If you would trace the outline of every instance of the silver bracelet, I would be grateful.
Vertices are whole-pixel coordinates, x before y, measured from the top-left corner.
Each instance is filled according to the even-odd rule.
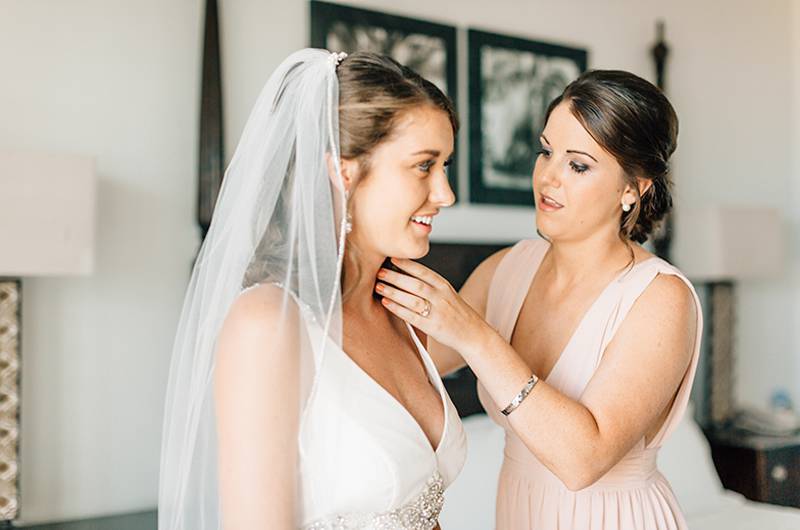
[[[517,408],[519,407],[523,400],[527,397],[540,379],[533,373],[532,376],[520,392],[516,395],[508,406],[500,411],[506,416],[507,416]]]

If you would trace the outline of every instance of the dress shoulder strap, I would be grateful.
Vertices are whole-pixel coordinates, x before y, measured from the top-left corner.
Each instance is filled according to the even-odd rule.
[[[659,258],[651,258],[632,269],[629,274],[620,279],[620,284],[622,292],[619,298],[614,317],[609,322],[611,328],[605,335],[604,343],[601,351],[604,351],[636,301],[658,275],[674,275],[684,282],[691,292],[696,308],[696,333],[691,361],[681,382],[675,398],[667,417],[659,431],[649,444],[648,448],[659,447],[680,422],[687,408],[691,390],[699,359],[703,324],[701,308],[699,298],[692,284],[679,269]]]
[[[648,447],[660,447],[679,424],[686,412],[699,360],[701,348],[701,341],[703,330],[703,314],[699,298],[693,285],[679,269],[663,261],[663,267],[658,268],[660,273],[674,275],[683,281],[689,289],[695,304],[696,312],[696,331],[692,357],[688,368],[681,382],[677,393],[666,420],[656,435],[650,443]]]

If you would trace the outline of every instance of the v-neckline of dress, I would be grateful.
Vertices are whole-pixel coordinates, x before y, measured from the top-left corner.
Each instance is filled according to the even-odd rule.
[[[373,385],[395,405],[410,422],[414,427],[426,448],[430,449],[434,456],[438,456],[439,450],[443,447],[445,439],[449,434],[450,412],[444,385],[433,362],[424,346],[410,324],[404,322],[413,342],[419,353],[426,371],[428,381],[433,384],[437,391],[443,412],[443,422],[438,443],[434,446],[417,420],[405,406],[347,354],[341,345],[339,349],[349,364],[362,374],[365,379]],[[302,302],[293,292],[287,291],[299,306],[308,312],[313,323],[317,322],[307,305]],[[281,289],[285,289],[284,285],[279,282],[270,282]],[[326,337],[326,341],[331,340]]]
[[[630,265],[613,277],[611,281],[604,287],[591,303],[582,315],[566,343],[560,352],[555,362],[546,377],[541,378],[546,382],[550,383],[553,375],[561,364],[566,352],[569,350],[576,337],[583,328],[587,319],[599,303],[616,283],[625,276],[641,265],[657,258],[655,255],[646,259]],[[549,243],[546,247],[538,259],[531,271],[527,286],[521,297],[517,302],[512,326],[508,338],[510,345],[517,326],[520,314],[522,309],[539,271],[542,263],[551,247]]]
[[[439,396],[439,400],[443,411],[443,421],[438,442],[435,447],[416,418],[411,413],[397,398],[377,381],[341,348],[342,352],[348,363],[361,373],[364,377],[396,406],[414,427],[426,447],[430,449],[434,455],[438,455],[448,434],[449,412],[443,385],[436,371],[427,351],[412,328],[408,323],[404,323],[410,334],[413,342],[419,353],[426,371],[428,381],[433,384]]]

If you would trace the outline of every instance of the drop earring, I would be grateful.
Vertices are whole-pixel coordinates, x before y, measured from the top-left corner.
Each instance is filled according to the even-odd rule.
[[[349,211],[347,211],[346,215],[345,226],[345,230],[346,234],[350,234],[352,231],[353,226],[352,225],[352,217]]]
[[[346,210],[345,227],[345,233],[348,234],[352,232],[352,217],[349,210],[348,206],[350,193],[348,189],[345,193],[345,206]]]

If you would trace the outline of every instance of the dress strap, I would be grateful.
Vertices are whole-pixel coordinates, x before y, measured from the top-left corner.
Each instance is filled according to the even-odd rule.
[[[532,281],[549,247],[549,243],[540,239],[521,240],[510,249],[497,266],[487,294],[486,321],[498,331],[506,340],[510,341],[520,311],[528,292]]]
[[[659,447],[679,423],[687,407],[694,377],[698,363],[702,333],[702,311],[697,293],[689,280],[675,267],[660,258],[651,258],[635,267],[631,272],[620,279],[621,295],[617,300],[604,334],[601,349],[601,357],[635,303],[658,275],[670,275],[675,276],[682,280],[689,289],[695,302],[697,318],[696,325],[697,329],[691,361],[678,389],[675,399],[666,419],[656,435],[646,448]]]
[[[679,387],[674,401],[664,423],[648,446],[647,448],[660,447],[679,424],[687,409],[692,387],[698,364],[701,346],[701,341],[703,330],[703,314],[699,298],[693,285],[677,268],[662,261],[664,267],[658,267],[658,273],[674,275],[682,280],[690,290],[695,304],[696,312],[696,332],[692,356],[688,367]]]

